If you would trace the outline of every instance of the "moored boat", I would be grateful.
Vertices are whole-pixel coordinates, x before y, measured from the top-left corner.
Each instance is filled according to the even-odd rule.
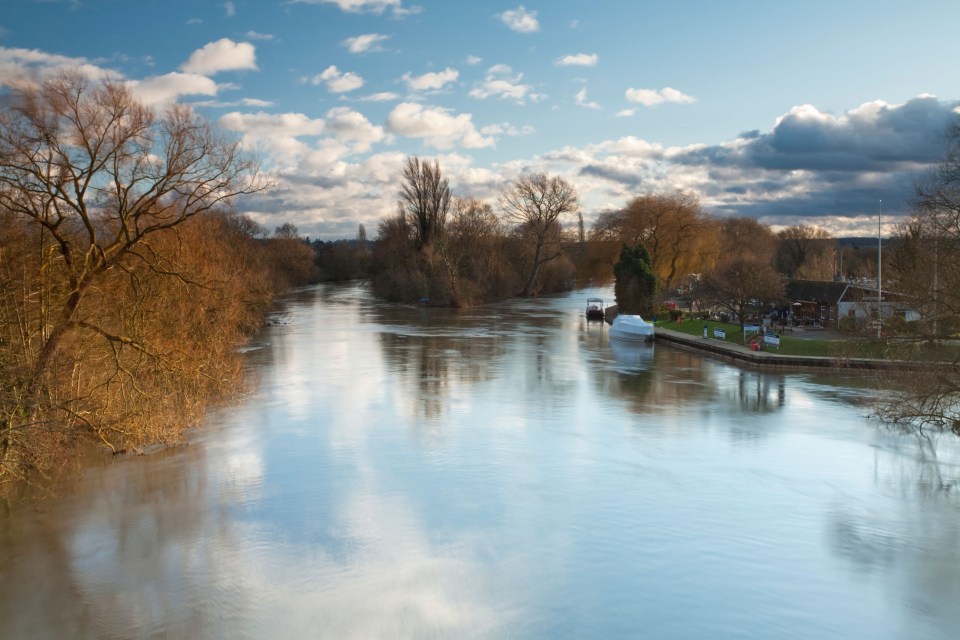
[[[604,315],[603,300],[599,298],[588,298],[586,309],[586,318],[589,320],[604,320]]]
[[[654,339],[655,332],[653,324],[644,320],[641,316],[637,315],[622,314],[617,316],[613,322],[609,331],[610,337],[629,341],[650,341]]]

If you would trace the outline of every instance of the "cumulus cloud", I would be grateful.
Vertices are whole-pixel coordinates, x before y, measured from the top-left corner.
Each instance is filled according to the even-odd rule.
[[[579,54],[567,55],[557,59],[555,63],[558,66],[584,66],[591,67],[596,66],[599,58],[597,54],[585,54],[581,53]]]
[[[135,96],[147,104],[156,105],[177,101],[181,96],[196,95],[213,96],[217,95],[218,87],[214,81],[203,75],[192,73],[171,72],[160,76],[153,76],[142,80],[127,82]]]
[[[709,210],[721,214],[750,216],[771,224],[786,225],[810,221],[843,233],[856,233],[857,218],[875,213],[877,200],[882,198],[892,217],[908,213],[914,177],[937,163],[944,152],[943,132],[959,103],[944,103],[931,96],[921,96],[898,106],[879,101],[867,103],[839,115],[824,112],[811,105],[798,105],[777,119],[769,132],[751,131],[720,145],[664,148],[659,145],[630,137],[590,148],[591,161],[580,164],[579,175],[607,184],[608,192],[683,188],[697,190]]]
[[[300,161],[310,153],[311,146],[300,138],[314,138],[321,135],[325,129],[325,122],[321,119],[311,118],[301,113],[268,114],[264,112],[250,113],[231,112],[222,116],[218,122],[223,129],[241,134],[241,138],[244,145],[263,154],[272,166],[281,170],[290,170],[296,167]]]
[[[398,94],[391,92],[379,92],[358,99],[361,101],[370,102],[380,102],[396,100],[400,97]]]
[[[583,87],[575,96],[575,104],[582,107],[596,110],[601,108],[600,104],[588,100],[586,87]]]
[[[414,77],[407,73],[402,76],[409,89],[413,91],[438,90],[443,88],[446,84],[457,81],[460,72],[451,68],[447,68],[440,72],[429,72],[420,76]]]
[[[522,105],[528,100],[536,102],[547,97],[534,91],[532,86],[521,82],[523,78],[522,72],[514,75],[512,69],[508,65],[500,64],[492,67],[488,70],[483,81],[470,91],[469,95],[477,99],[496,98],[513,101]]]
[[[311,118],[301,113],[293,113],[271,114],[263,112],[249,113],[232,112],[224,115],[219,119],[220,126],[227,130],[237,132],[254,137],[265,138],[289,136],[287,137],[315,136],[319,135],[324,131],[325,125],[324,120]]]
[[[504,135],[512,137],[531,135],[535,131],[533,127],[529,125],[525,125],[520,127],[515,126],[508,123],[502,123],[484,126],[480,131],[483,135]]]
[[[383,140],[385,136],[383,127],[374,125],[362,114],[346,107],[337,107],[330,110],[326,115],[325,130],[335,136],[338,141],[352,143],[351,152],[360,153],[369,151],[372,145]]]
[[[374,51],[382,51],[381,43],[389,39],[389,36],[378,34],[363,34],[363,35],[347,38],[341,43],[352,53],[357,54]]]
[[[46,52],[34,49],[12,48],[0,47],[0,87],[20,82],[40,80],[65,69],[75,70],[92,80],[109,79],[118,80],[122,78],[121,74],[99,66],[81,57],[70,57]]]
[[[180,68],[183,72],[205,75],[212,75],[221,71],[236,70],[257,70],[255,59],[255,47],[247,42],[237,43],[225,37],[217,41],[209,43],[192,53],[188,60]]]
[[[493,146],[494,142],[493,138],[485,137],[475,128],[470,114],[451,115],[450,110],[438,107],[429,108],[416,103],[405,102],[397,105],[388,116],[387,127],[393,133],[409,137],[423,139],[425,144],[441,149],[451,148],[457,146],[468,148],[480,148]]]
[[[468,55],[466,59],[467,64],[473,66],[480,64],[482,62],[482,58],[474,55]]]
[[[517,9],[505,11],[498,15],[501,21],[509,28],[514,31],[521,33],[531,33],[539,31],[539,24],[536,11],[529,11],[521,4]]]
[[[421,12],[422,8],[418,6],[403,7],[402,0],[292,0],[293,4],[334,4],[346,13],[368,13],[380,15],[389,10],[395,16],[400,17]]]
[[[363,86],[364,82],[362,77],[352,72],[341,72],[336,66],[332,65],[320,73],[314,76],[309,81],[315,85],[325,83],[329,91],[336,93],[343,93],[352,91]]]
[[[629,101],[649,107],[655,106],[664,103],[693,103],[697,99],[670,87],[666,87],[659,90],[630,88],[626,90],[626,97]]]
[[[769,133],[749,132],[727,147],[709,147],[689,157],[688,161],[746,165],[776,170],[850,171],[857,172],[906,170],[937,161],[943,152],[943,133],[956,105],[943,103],[931,96],[920,96],[900,105],[893,105],[880,101],[865,103],[838,116],[823,112],[811,105],[796,106],[776,120],[773,128]]]
[[[228,101],[208,100],[210,101],[196,101],[189,103],[194,107],[226,108],[237,107],[255,107],[264,108],[273,106],[274,102],[253,98],[243,98],[238,100]]]

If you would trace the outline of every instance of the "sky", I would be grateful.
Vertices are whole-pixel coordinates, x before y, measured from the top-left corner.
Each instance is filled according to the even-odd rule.
[[[0,93],[23,78],[41,78],[66,66],[128,83],[138,98],[159,108],[170,102],[190,104],[240,140],[275,177],[275,188],[235,204],[268,230],[293,222],[302,235],[325,240],[356,237],[360,223],[373,238],[380,220],[395,214],[403,163],[409,155],[439,162],[455,196],[480,198],[495,207],[498,192],[522,174],[538,172],[561,176],[577,189],[588,226],[600,212],[622,208],[633,196],[680,190],[697,193],[705,211],[718,216],[749,216],[775,226],[816,225],[836,235],[876,235],[879,221],[886,236],[909,214],[914,182],[944,155],[946,125],[960,113],[960,85],[955,34],[960,24],[960,1],[726,1],[528,0],[524,2],[433,0],[5,0],[0,17]]]

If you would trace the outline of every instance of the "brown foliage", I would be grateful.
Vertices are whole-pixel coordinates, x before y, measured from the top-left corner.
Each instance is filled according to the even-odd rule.
[[[95,436],[115,450],[142,447],[146,442],[174,439],[181,428],[192,423],[206,398],[219,396],[239,371],[230,353],[268,297],[269,290],[249,269],[259,262],[238,239],[240,230],[215,213],[233,197],[264,188],[250,159],[241,154],[240,147],[185,107],[175,105],[159,115],[135,100],[123,83],[96,84],[77,73],[57,76],[41,84],[16,88],[0,110],[0,212],[5,218],[0,266],[0,359],[4,385],[0,391],[0,483],[46,464],[65,444],[83,436]]]
[[[699,199],[695,194],[679,191],[671,193],[652,193],[633,198],[623,210],[601,213],[594,226],[592,237],[596,240],[616,241],[619,246],[643,246],[650,255],[652,267],[662,290],[675,288],[686,274],[700,272],[710,267],[717,258],[717,224],[702,210]]]

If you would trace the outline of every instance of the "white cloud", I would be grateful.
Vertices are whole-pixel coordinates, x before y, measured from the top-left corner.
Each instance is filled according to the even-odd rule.
[[[237,43],[225,37],[215,42],[212,42],[193,52],[188,60],[180,67],[182,71],[204,75],[212,75],[221,71],[234,70],[257,70],[255,59],[255,48],[252,44],[245,42]]]
[[[480,64],[482,62],[482,58],[474,55],[468,55],[466,59],[467,64],[472,66]]]
[[[557,59],[555,63],[558,66],[586,66],[591,67],[596,66],[599,58],[597,54],[585,54],[581,53],[579,54],[567,55]]]
[[[380,15],[389,9],[394,16],[400,17],[421,12],[422,8],[417,6],[403,7],[402,0],[291,0],[295,4],[333,4],[337,6],[343,11],[349,13],[369,13]]]
[[[399,99],[399,95],[392,92],[378,92],[362,98],[359,98],[360,101],[373,102],[381,102]]]
[[[20,82],[28,82],[37,80],[66,69],[75,70],[93,80],[110,79],[119,80],[123,77],[120,73],[92,64],[86,58],[64,56],[33,49],[12,48],[0,47],[0,87]]]
[[[215,100],[203,101],[194,101],[189,104],[194,107],[226,108],[239,107],[254,107],[265,108],[274,106],[274,102],[251,98],[243,98],[243,99],[231,101],[219,101]],[[222,87],[218,87],[220,90]]]
[[[223,4],[223,6],[227,17],[234,17],[236,14],[236,10],[234,2],[228,1]]]
[[[625,93],[627,100],[649,107],[658,105],[664,103],[694,103],[696,99],[677,90],[669,87],[658,90],[628,88]]]
[[[575,103],[579,106],[592,109],[601,109],[601,107],[598,103],[589,101],[587,97],[587,91],[585,86],[575,95]]]
[[[469,148],[480,148],[494,146],[494,140],[483,136],[476,130],[470,114],[451,115],[450,110],[438,107],[428,108],[416,103],[405,102],[398,105],[392,110],[387,119],[387,126],[392,133],[414,138],[422,138],[427,145],[442,149],[458,146]]]
[[[635,115],[636,111],[635,109],[626,109],[619,111],[616,115],[616,117],[621,118],[631,117]]]
[[[363,86],[364,82],[362,77],[352,72],[341,72],[336,66],[331,65],[321,73],[314,76],[310,80],[312,84],[317,85],[324,83],[331,92],[338,93],[343,93],[355,90]]]
[[[270,114],[261,112],[251,114],[247,113],[231,112],[222,116],[218,122],[223,129],[240,133],[245,146],[263,153],[271,165],[282,170],[289,170],[295,168],[299,162],[311,152],[311,147],[298,138],[319,136],[325,131],[325,122],[321,119],[313,119],[301,113]]]
[[[373,51],[383,51],[380,43],[389,39],[389,36],[378,34],[365,34],[348,38],[341,43],[348,48],[349,52],[358,54]]]
[[[362,114],[346,107],[337,107],[330,110],[326,115],[325,131],[335,134],[336,139],[342,142],[354,142],[353,152],[362,153],[370,150],[372,145],[383,140],[385,136],[383,128],[379,126],[375,126]]]
[[[485,126],[479,131],[485,135],[504,135],[512,137],[531,135],[536,131],[531,125],[525,125],[521,127],[517,127],[508,123],[503,123]]]
[[[224,114],[219,120],[219,124],[225,129],[247,135],[264,138],[282,136],[298,137],[303,136],[318,136],[325,130],[325,122],[321,119],[313,119],[301,113],[293,113],[271,114],[260,112],[254,114],[235,112]]]
[[[459,75],[457,70],[451,68],[447,68],[441,72],[429,72],[420,76],[412,77],[408,72],[401,77],[406,83],[409,89],[413,91],[438,90],[443,88],[443,86],[458,79]]]
[[[531,85],[521,83],[524,74],[513,75],[512,69],[508,66],[503,64],[499,64],[489,68],[483,81],[468,94],[477,99],[495,98],[511,100],[523,105],[528,100],[535,102],[544,99],[545,95],[536,93]]]
[[[539,24],[536,11],[529,11],[521,4],[517,9],[505,11],[498,15],[502,22],[508,26],[511,30],[521,33],[532,33],[539,30]]]
[[[253,40],[263,40],[267,41],[272,40],[276,37],[272,34],[266,34],[260,33],[252,30],[245,33],[246,37]]]
[[[172,72],[161,76],[154,76],[138,81],[130,81],[128,84],[136,97],[148,104],[155,105],[176,101],[179,97],[187,95],[195,95],[216,96],[218,89],[217,84],[208,77],[193,73]]]
[[[600,143],[596,148],[618,155],[633,158],[643,158],[658,159],[664,157],[665,151],[663,146],[656,143],[652,143],[634,136],[627,136],[616,140]]]

